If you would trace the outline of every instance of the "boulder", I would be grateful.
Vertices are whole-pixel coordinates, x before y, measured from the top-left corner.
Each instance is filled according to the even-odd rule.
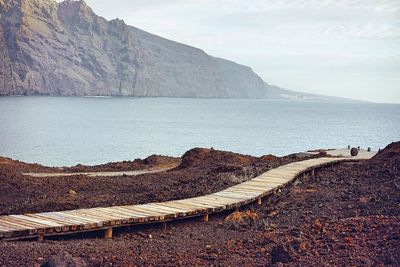
[[[358,148],[353,147],[353,149],[352,147],[350,153],[351,155],[352,156],[357,156],[358,154]]]
[[[88,266],[88,265],[84,259],[79,257],[74,257],[69,253],[65,251],[63,253],[57,254],[50,256],[46,262],[41,265],[41,267],[84,267]]]
[[[283,263],[287,263],[291,261],[291,257],[289,253],[284,247],[283,245],[274,246],[271,252],[271,264],[275,264],[280,262]]]

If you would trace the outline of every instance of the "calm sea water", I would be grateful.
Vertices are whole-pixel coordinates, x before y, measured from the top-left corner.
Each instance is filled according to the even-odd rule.
[[[400,105],[360,103],[354,104],[338,103],[304,102],[243,99],[186,99],[164,98],[101,98],[57,97],[0,97],[0,155],[29,162],[34,162],[54,166],[74,165],[79,163],[88,164],[96,164],[147,157],[152,154],[179,156],[189,149],[195,147],[210,147],[258,156],[265,154],[283,155],[315,148],[355,146],[382,148],[389,143],[400,139]]]

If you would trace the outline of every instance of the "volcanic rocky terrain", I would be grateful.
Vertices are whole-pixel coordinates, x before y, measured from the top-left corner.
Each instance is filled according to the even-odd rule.
[[[342,163],[333,168],[325,168],[318,171],[312,176],[302,177],[295,183],[272,196],[261,205],[253,204],[243,208],[238,212],[227,212],[210,216],[210,221],[206,223],[199,219],[191,219],[169,223],[166,229],[161,225],[138,226],[116,229],[113,240],[104,240],[101,232],[69,237],[59,237],[44,241],[0,242],[0,266],[58,266],[56,264],[72,264],[70,266],[133,266],[142,265],[161,266],[230,265],[259,266],[319,266],[323,265],[342,266],[400,266],[400,194],[400,142],[390,145],[371,159],[358,162]],[[303,158],[297,154],[282,158],[267,156],[259,158],[206,149],[194,149],[189,151],[180,159],[160,158],[162,164],[174,162],[177,167],[165,173],[144,175],[135,177],[122,177],[126,194],[121,189],[116,178],[95,181],[96,185],[92,192],[93,181],[83,177],[60,178],[60,186],[54,181],[22,176],[19,171],[44,170],[42,166],[29,165],[3,158],[0,164],[0,190],[7,193],[2,197],[0,210],[2,214],[115,204],[123,204],[126,198],[131,204],[189,197],[213,192],[247,179],[270,168]],[[54,188],[45,198],[40,198],[46,183],[50,183],[46,190]],[[76,188],[77,195],[69,196],[67,188]],[[134,165],[134,169],[147,168],[145,159],[141,165]],[[91,196],[99,191],[97,200]],[[102,187],[101,183],[112,183]],[[137,196],[129,198],[133,193]]]

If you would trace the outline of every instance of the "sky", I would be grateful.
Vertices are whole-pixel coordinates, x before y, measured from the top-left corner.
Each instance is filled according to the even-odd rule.
[[[306,92],[359,99],[375,102],[400,103],[400,0],[220,0],[86,0],[87,4],[99,15],[109,19],[120,18],[130,25],[163,37],[200,48],[211,55],[231,60],[249,66],[268,83],[289,89]]]

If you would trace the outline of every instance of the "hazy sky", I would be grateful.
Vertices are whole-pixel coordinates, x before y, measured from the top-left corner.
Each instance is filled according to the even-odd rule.
[[[118,18],[123,19],[128,24],[169,39],[191,45],[205,50],[208,54],[232,60],[249,66],[267,82],[286,88],[300,91],[368,100],[378,102],[400,102],[400,0],[210,0],[86,0],[97,14],[109,19]]]

